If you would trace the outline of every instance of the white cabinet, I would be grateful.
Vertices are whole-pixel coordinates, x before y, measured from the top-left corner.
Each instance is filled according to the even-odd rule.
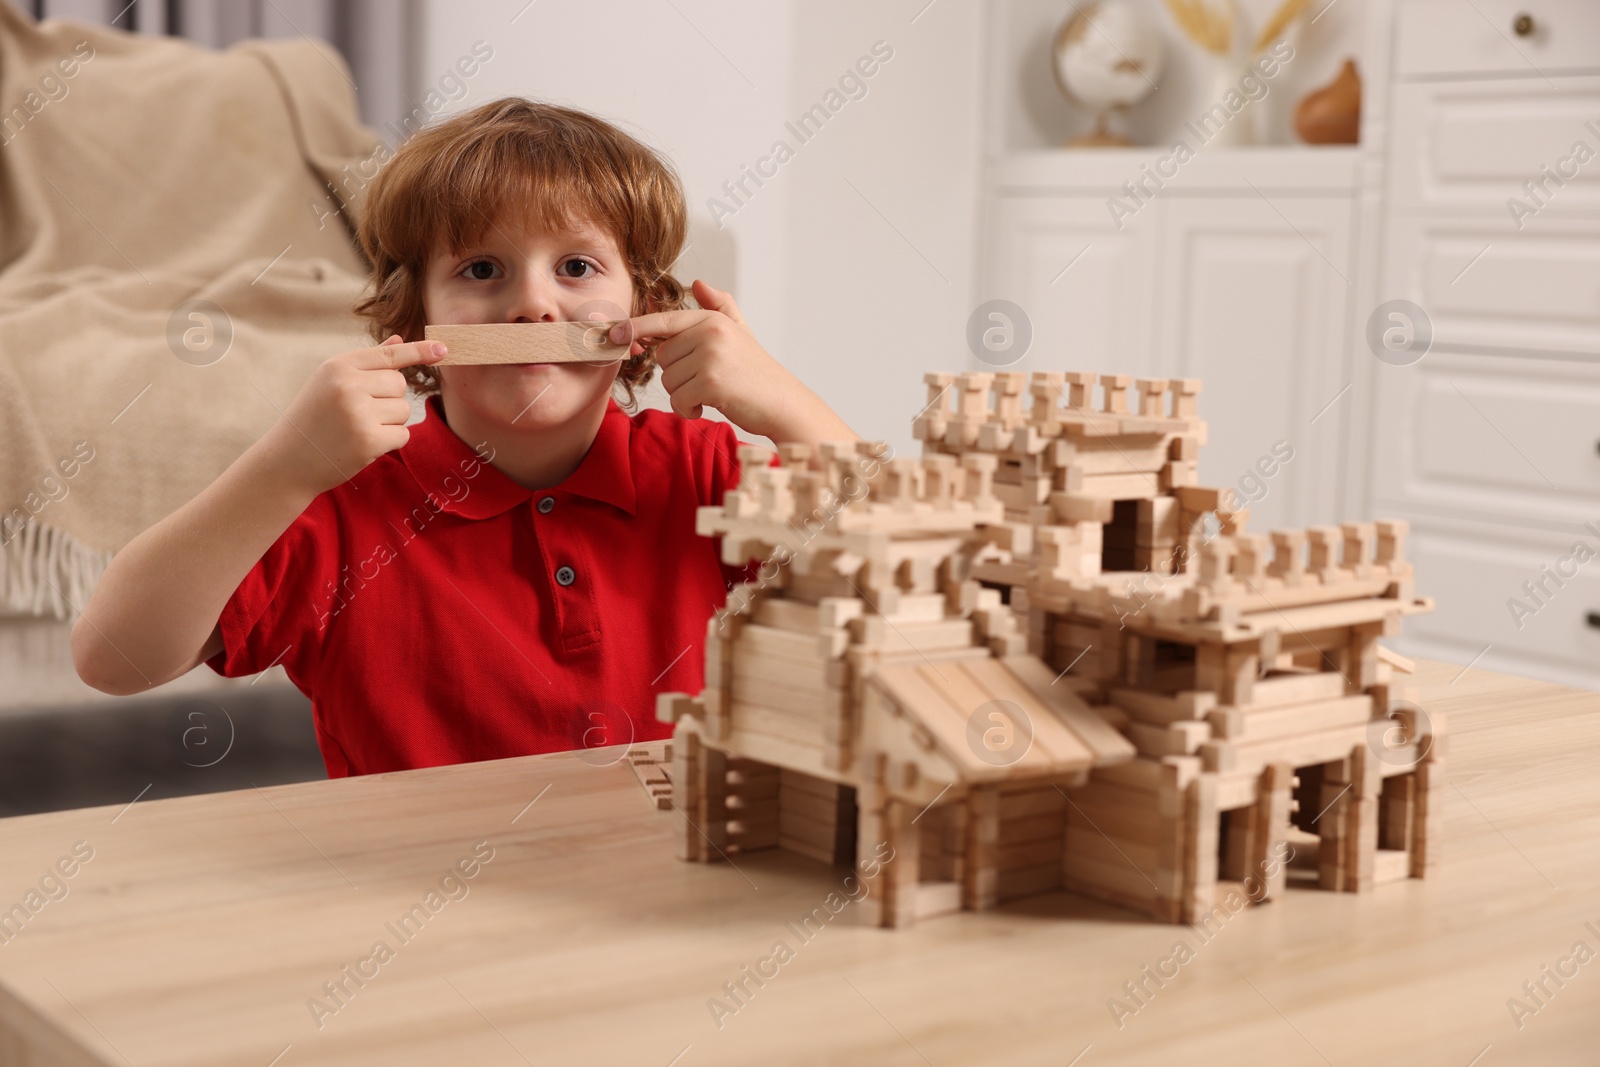
[[[1400,0],[1391,10],[1395,35],[1392,67],[1374,88],[1381,137],[1368,148],[1375,166],[1365,200],[1381,217],[1369,263],[1371,304],[1402,298],[1419,306],[1432,327],[1432,348],[1408,367],[1369,361],[1358,376],[1371,403],[1367,468],[1371,512],[1408,518],[1419,590],[1438,597],[1436,613],[1408,621],[1403,648],[1495,669],[1600,689],[1600,421],[1600,76],[1600,9],[1582,0],[1541,0],[1524,8],[1483,0]],[[1358,336],[1352,342],[1358,360],[1370,355]],[[1525,12],[1532,22],[1518,35],[1514,20]]]
[[[1202,484],[1234,486],[1251,505],[1251,528],[1259,530],[1340,520],[1336,501],[1343,391],[1349,380],[1343,365],[1351,260],[1352,203],[1348,197],[1281,198],[1272,203],[1253,197],[1175,199],[1167,204],[1160,259],[1164,271],[1156,305],[1159,337],[1157,367],[1161,375],[1203,378],[1200,410],[1211,426],[1199,471]],[[1261,490],[1246,475],[1282,441],[1293,456]]]
[[[1130,220],[1119,230],[1113,223],[1102,198],[1024,194],[999,197],[995,203],[985,285],[992,295],[1012,300],[1029,314],[1034,334],[1026,369],[1096,369],[1142,375],[1151,372],[1152,316],[1128,316],[1125,311],[1136,296],[1154,293],[1156,259],[1155,212]]]
[[[1350,377],[1346,372],[1356,155],[1352,149],[1284,149],[1204,150],[1157,188],[1146,179],[1147,196],[1132,200],[1121,185],[1155,171],[1166,153],[1147,149],[1018,153],[994,161],[980,299],[1007,298],[1025,309],[1034,329],[1032,348],[1016,370],[1079,370],[1204,379],[1199,410],[1211,427],[1198,470],[1202,484],[1236,487],[1250,503],[1252,529],[1348,519],[1337,500]],[[1272,462],[1274,477],[1258,483],[1249,472],[1285,447],[1294,451],[1289,463]],[[1113,197],[1134,212],[1112,211]]]

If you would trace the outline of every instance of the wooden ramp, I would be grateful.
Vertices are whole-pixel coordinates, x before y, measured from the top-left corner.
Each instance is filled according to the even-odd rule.
[[[878,667],[870,682],[891,714],[902,720],[922,748],[964,782],[986,782],[1025,777],[1055,778],[1134,758],[1136,748],[1072,690],[1069,679],[1054,685],[1055,676],[1043,662],[1028,654],[998,658],[933,662],[906,662]]]

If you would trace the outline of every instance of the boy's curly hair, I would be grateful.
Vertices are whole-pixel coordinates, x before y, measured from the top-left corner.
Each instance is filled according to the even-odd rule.
[[[371,269],[370,292],[353,309],[367,320],[375,341],[397,334],[408,342],[424,339],[423,281],[429,258],[441,248],[458,251],[477,241],[496,219],[514,218],[543,229],[563,229],[578,221],[589,222],[612,233],[625,257],[634,289],[632,316],[687,307],[683,286],[669,273],[685,242],[686,214],[682,185],[672,167],[646,146],[608,122],[575,109],[506,97],[426,128],[404,142],[368,187],[356,234]],[[655,368],[654,345],[624,361],[618,375],[630,408],[636,403],[635,390],[648,382]],[[439,391],[439,380],[433,369],[416,365],[404,371],[413,388],[425,395]]]

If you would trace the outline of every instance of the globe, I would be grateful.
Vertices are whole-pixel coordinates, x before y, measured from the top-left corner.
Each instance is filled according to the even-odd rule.
[[[1069,142],[1075,146],[1128,145],[1132,142],[1109,131],[1108,116],[1110,110],[1135,104],[1154,89],[1163,69],[1165,56],[1161,29],[1143,9],[1123,0],[1093,0],[1078,7],[1057,32],[1053,47],[1053,65],[1057,83],[1066,96],[1096,114],[1094,132]]]

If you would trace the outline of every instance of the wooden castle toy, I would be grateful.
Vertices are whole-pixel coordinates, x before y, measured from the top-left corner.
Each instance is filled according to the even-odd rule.
[[[929,404],[913,427],[925,450],[921,459],[892,457],[885,443],[782,447],[777,467],[763,448],[742,448],[743,479],[720,506],[699,509],[698,532],[720,537],[725,561],[765,560],[756,580],[736,587],[708,627],[705,692],[661,695],[657,715],[675,724],[670,779],[678,856],[702,862],[773,846],[880,873],[878,920],[887,927],[1065,887],[1166,921],[1204,922],[1230,890],[1256,902],[1282,894],[1291,858],[1311,859],[1321,887],[1355,892],[1394,878],[1424,875],[1437,861],[1444,724],[1397,700],[1393,672],[1409,665],[1377,644],[1432,601],[1414,596],[1402,522],[1251,533],[1220,491],[1193,484],[1206,425],[1195,416],[1199,382],[1072,374],[928,374]]]

